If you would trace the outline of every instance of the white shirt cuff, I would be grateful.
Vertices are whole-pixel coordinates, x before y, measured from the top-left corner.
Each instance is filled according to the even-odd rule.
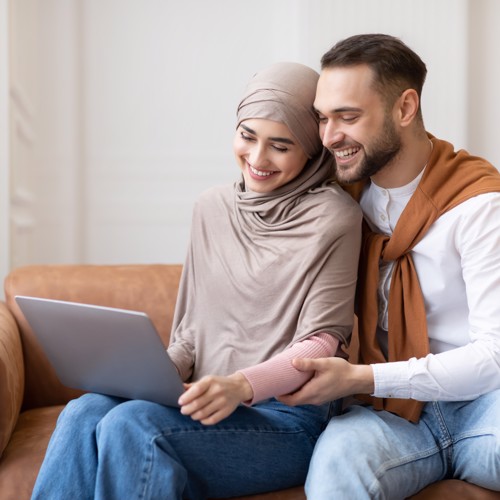
[[[409,365],[405,360],[400,362],[380,363],[371,365],[374,375],[374,391],[373,396],[381,398],[397,398],[406,399],[410,398],[410,388]]]

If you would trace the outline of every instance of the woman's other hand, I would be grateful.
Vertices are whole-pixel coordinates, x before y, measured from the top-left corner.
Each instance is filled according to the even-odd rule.
[[[185,384],[186,390],[179,399],[182,414],[189,416],[194,420],[200,421],[203,425],[213,425],[219,422],[231,414],[241,402],[251,400],[253,396],[253,391],[251,385],[243,374],[236,373],[226,377],[222,376],[206,376],[196,382],[189,384]]]

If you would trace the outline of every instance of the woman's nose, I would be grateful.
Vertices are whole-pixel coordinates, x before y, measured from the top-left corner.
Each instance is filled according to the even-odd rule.
[[[265,148],[258,145],[255,145],[252,149],[249,156],[249,162],[252,166],[257,167],[265,167],[268,163],[267,154],[266,156]]]

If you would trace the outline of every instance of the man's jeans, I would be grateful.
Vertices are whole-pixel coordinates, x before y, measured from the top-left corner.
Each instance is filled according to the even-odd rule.
[[[273,400],[251,407],[240,406],[231,416],[216,425],[205,426],[180,413],[178,409],[143,401],[128,401],[96,394],[87,394],[69,403],[60,416],[37,481],[32,498],[47,500],[102,500],[165,499],[174,500],[186,497],[192,500],[244,495],[303,484],[315,442],[328,421],[330,405],[291,408]]]
[[[399,417],[384,411],[374,411],[371,406],[351,406],[341,416],[333,417],[328,426],[318,441],[314,452],[306,485],[307,497],[313,500],[330,500],[339,499],[401,500],[417,492],[430,483],[447,478],[461,479],[500,492],[500,391],[496,390],[473,401],[459,402],[436,402],[426,403],[419,424],[413,424]]]

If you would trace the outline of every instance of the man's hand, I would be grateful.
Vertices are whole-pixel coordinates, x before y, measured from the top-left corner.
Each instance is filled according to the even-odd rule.
[[[313,377],[294,393],[277,398],[282,402],[291,406],[310,404],[319,405],[343,397],[355,394],[372,394],[374,390],[373,369],[368,365],[354,365],[341,358],[335,357],[328,358],[308,359],[293,359],[293,366],[300,371],[314,372]]]
[[[182,414],[190,416],[193,420],[197,420],[206,425],[212,425],[217,423],[231,414],[241,402],[251,400],[253,396],[253,390],[245,376],[240,373],[236,373],[227,377],[219,376],[206,376],[196,382],[189,384],[185,384],[186,390],[179,399]]]

